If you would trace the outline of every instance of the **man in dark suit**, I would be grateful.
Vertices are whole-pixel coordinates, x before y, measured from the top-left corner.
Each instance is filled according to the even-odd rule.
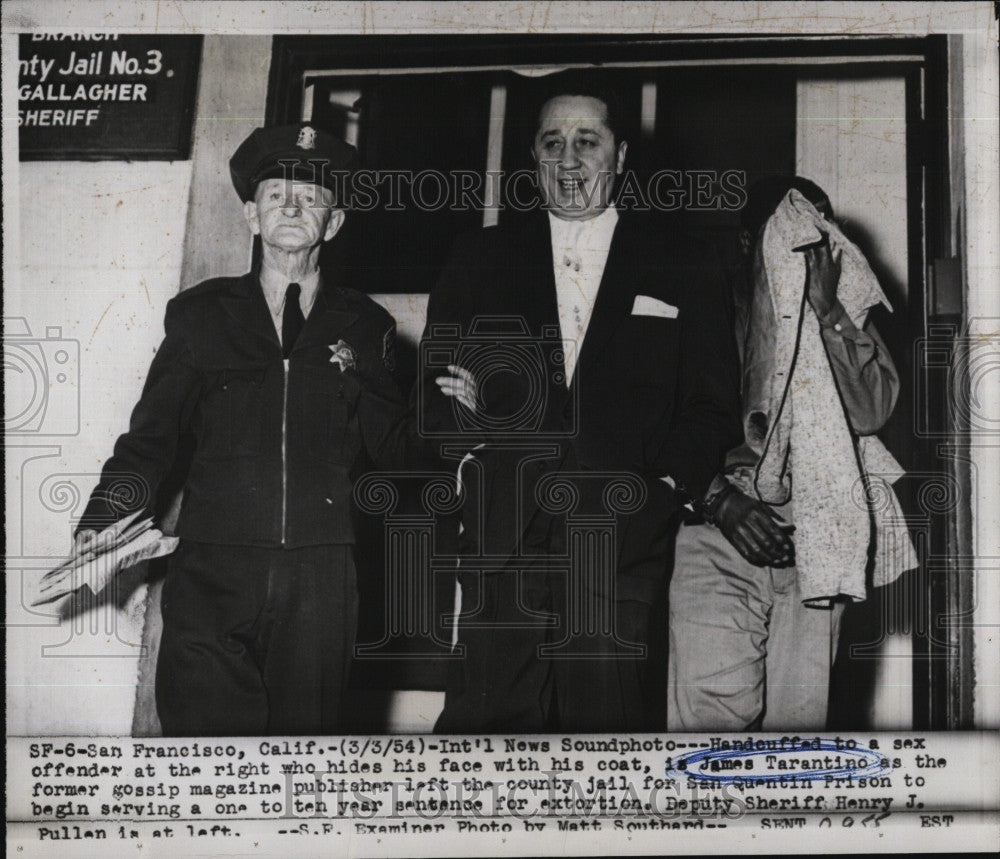
[[[455,442],[451,450],[469,454],[460,471],[467,491],[463,522],[458,641],[462,658],[453,661],[438,732],[658,730],[649,720],[643,676],[651,603],[664,585],[679,506],[702,495],[739,431],[736,360],[723,281],[709,260],[610,204],[615,178],[623,169],[628,145],[620,133],[614,95],[575,81],[559,85],[541,106],[532,147],[542,206],[517,233],[491,228],[458,243],[430,299],[424,342],[423,429]]]
[[[177,531],[181,540],[163,587],[163,627],[156,678],[157,709],[165,735],[334,733],[337,729],[356,630],[357,592],[353,555],[352,484],[370,458],[387,467],[400,467],[407,448],[407,407],[392,378],[395,325],[391,316],[365,296],[322,277],[317,264],[321,244],[333,238],[345,220],[333,190],[354,161],[354,148],[308,125],[255,130],[231,158],[231,175],[251,231],[261,239],[261,262],[248,275],[211,279],[179,294],[167,305],[164,340],[154,359],[127,432],[118,439],[76,533],[79,549],[93,543],[98,529],[153,503],[185,433],[194,435],[193,459],[187,472]]]

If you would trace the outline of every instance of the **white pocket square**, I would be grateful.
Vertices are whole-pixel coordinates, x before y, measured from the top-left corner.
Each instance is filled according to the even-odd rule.
[[[638,294],[635,298],[631,313],[634,315],[649,316],[667,318],[677,318],[679,312],[677,307],[652,297]]]

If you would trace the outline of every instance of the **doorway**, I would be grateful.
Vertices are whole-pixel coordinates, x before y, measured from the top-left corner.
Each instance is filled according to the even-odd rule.
[[[963,570],[957,559],[972,554],[960,523],[969,515],[969,479],[962,466],[960,420],[945,408],[955,378],[946,371],[961,359],[961,286],[955,252],[946,128],[948,47],[943,38],[696,39],[673,37],[383,37],[364,39],[318,36],[275,38],[266,116],[271,124],[308,120],[354,138],[364,164],[382,171],[488,173],[529,168],[525,113],[533,77],[556,68],[597,65],[623,95],[637,145],[630,148],[630,164],[641,181],[663,167],[716,180],[727,171],[739,172],[745,187],[768,174],[799,172],[826,188],[848,234],[867,255],[894,307],[875,319],[901,376],[901,393],[892,419],[880,436],[908,473],[897,487],[922,566],[847,612],[832,690],[831,725],[845,729],[969,727],[971,716],[971,638],[959,620],[969,604],[971,570]],[[480,207],[427,207],[408,186],[397,200],[400,211],[372,210],[356,216],[333,264],[353,286],[369,293],[424,296],[431,288],[456,233],[518,216],[484,181]],[[726,265],[736,265],[736,210],[722,206],[686,206],[665,217],[665,228],[678,224],[711,242]],[[401,658],[380,663],[374,683],[390,689],[442,689],[445,661]],[[372,554],[367,635],[382,636],[378,554]],[[453,593],[444,575],[435,585],[435,616],[445,617]],[[404,377],[415,369],[412,352],[400,362]]]

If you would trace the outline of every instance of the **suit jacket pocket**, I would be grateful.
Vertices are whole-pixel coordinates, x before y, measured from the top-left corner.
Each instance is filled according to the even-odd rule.
[[[301,377],[302,383],[300,390],[290,389],[290,395],[299,400],[293,417],[299,422],[294,432],[302,441],[307,455],[328,462],[342,464],[345,454],[345,444],[354,418],[359,391],[357,385],[346,384],[337,365],[304,366]]]
[[[255,456],[260,452],[266,367],[231,367],[215,371],[210,374],[202,403],[203,423],[203,437],[200,451],[203,456],[216,459]]]
[[[631,368],[631,382],[636,385],[656,385],[669,378],[676,372],[677,353],[681,328],[678,318],[632,315],[622,327]]]

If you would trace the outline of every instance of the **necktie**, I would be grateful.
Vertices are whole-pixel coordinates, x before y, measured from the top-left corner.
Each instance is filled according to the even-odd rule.
[[[292,283],[287,286],[282,324],[282,345],[284,358],[289,358],[293,347],[304,325],[305,320],[301,309],[299,298],[302,289],[298,283]]]

